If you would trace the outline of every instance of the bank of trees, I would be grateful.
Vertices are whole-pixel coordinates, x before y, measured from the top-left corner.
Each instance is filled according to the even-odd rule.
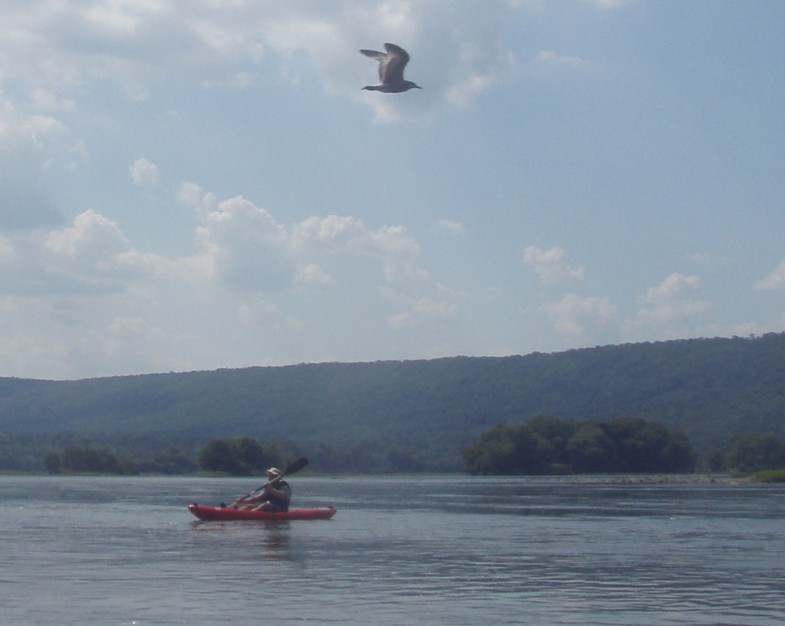
[[[51,474],[85,473],[130,475],[137,474],[180,475],[193,473],[198,469],[196,458],[199,442],[185,440],[175,441],[170,439],[142,436],[89,438],[77,435],[54,435],[35,437],[4,437],[0,434],[0,471],[22,471],[37,472],[46,471]]]
[[[220,438],[211,440],[201,450],[198,457],[198,462],[201,469],[205,471],[240,476],[256,475],[261,474],[269,467],[282,465],[282,453],[276,445],[264,444],[258,440],[246,437]]]
[[[756,472],[766,470],[785,469],[785,441],[770,434],[756,433],[748,433],[734,438],[729,446],[715,451],[708,455],[707,464],[710,470],[743,473]]]
[[[698,462],[698,455],[689,441],[680,431],[669,429],[661,424],[633,418],[606,420],[572,421],[546,417],[540,417],[517,425],[499,425],[482,434],[463,451],[463,458],[466,470],[471,474],[528,475],[587,473],[661,473],[692,472]]]
[[[424,450],[414,441],[387,441],[380,437],[303,447],[294,443],[244,437],[218,438],[210,440],[176,440],[143,436],[90,440],[75,436],[15,437],[0,434],[0,471],[22,471],[60,473],[135,474],[191,474],[200,471],[230,475],[259,475],[269,466],[284,466],[294,458],[306,455],[311,461],[311,467],[322,473],[399,473],[465,470],[472,474],[651,473],[705,471],[740,473],[785,469],[785,439],[769,433],[749,433],[736,436],[730,443],[699,458],[690,441],[681,433],[662,424],[633,418],[601,420],[568,420],[549,417],[539,417],[528,421],[491,428],[474,439],[457,459],[448,446]]]
[[[146,450],[112,447],[93,443],[65,445],[61,450],[47,452],[43,458],[45,470],[51,474],[82,474],[86,473],[126,475],[145,474],[189,474],[201,469],[206,472],[240,476],[262,474],[267,467],[281,464],[282,454],[277,446],[246,437],[212,439],[196,451],[187,447],[182,449],[175,446],[159,447]]]
[[[48,472],[52,474],[65,473],[88,473],[130,475],[139,474],[138,469],[132,457],[125,454],[116,454],[100,446],[86,445],[71,445],[64,448],[61,453],[50,452],[45,457],[45,464]]]

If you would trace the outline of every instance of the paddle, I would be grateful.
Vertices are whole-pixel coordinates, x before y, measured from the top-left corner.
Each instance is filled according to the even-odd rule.
[[[293,474],[301,470],[308,465],[309,461],[306,457],[302,457],[289,465],[283,470],[282,474],[269,481],[255,490],[236,500],[232,506],[260,492],[268,486],[280,480],[285,476]]]

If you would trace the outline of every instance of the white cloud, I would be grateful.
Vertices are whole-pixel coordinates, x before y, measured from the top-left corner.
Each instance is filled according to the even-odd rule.
[[[127,292],[139,286],[143,287],[152,281],[203,282],[214,274],[209,257],[199,253],[181,259],[171,259],[152,252],[143,252],[134,248],[117,223],[91,209],[76,216],[71,224],[61,229],[16,231],[0,237],[0,292],[9,297],[58,299],[64,297],[70,297],[86,299]]]
[[[583,267],[574,268],[564,262],[565,251],[559,247],[554,247],[547,250],[530,246],[525,248],[523,256],[523,264],[533,268],[543,285],[550,285],[583,280],[585,272]]]
[[[459,309],[455,303],[443,300],[437,300],[425,297],[413,300],[406,305],[404,311],[395,314],[391,316],[389,322],[391,327],[395,329],[401,329],[409,327],[428,319],[447,319],[455,317],[458,313]]]
[[[95,293],[99,294],[124,290],[129,271],[132,275],[136,270],[125,265],[122,260],[121,255],[131,250],[130,243],[116,223],[90,210],[77,216],[72,225],[61,230],[49,232],[43,240],[42,257],[42,269],[53,283],[59,284],[61,290],[77,293]]]
[[[119,362],[123,372],[189,368],[205,340],[203,325],[231,319],[241,324],[241,336],[272,336],[285,332],[299,333],[319,325],[325,289],[336,294],[336,303],[347,294],[377,301],[372,305],[393,328],[452,317],[458,312],[451,293],[416,263],[420,247],[402,226],[368,227],[354,216],[314,216],[289,226],[282,224],[268,211],[239,196],[219,201],[195,184],[185,184],[178,193],[178,200],[194,209],[194,252],[178,259],[136,249],[116,222],[91,209],[76,216],[70,225],[47,231],[21,231],[0,236],[0,309],[7,331],[0,341],[0,355],[22,348],[26,353],[8,361],[23,369],[48,350],[51,355],[50,375],[68,376],[77,366],[113,370]],[[183,322],[183,307],[191,312]],[[24,314],[32,307],[36,315]],[[29,328],[15,333],[11,328]]]
[[[465,106],[477,96],[488,89],[494,81],[494,77],[489,74],[481,74],[477,73],[469,76],[462,82],[452,85],[446,90],[445,97],[448,102],[458,106]]]
[[[539,52],[536,58],[537,63],[545,67],[550,66],[581,67],[588,65],[588,61],[582,58],[575,56],[560,54],[552,50],[544,50]]]
[[[378,292],[398,310],[390,316],[390,326],[397,328],[417,323],[426,319],[445,319],[455,315],[458,311],[451,290],[437,281],[425,270],[417,266],[416,259],[419,253],[419,246],[402,226],[385,226],[375,230],[368,229],[360,220],[350,216],[329,215],[325,217],[313,216],[293,227],[293,242],[300,255],[317,255],[326,254],[331,257],[356,257],[372,259],[381,263],[384,281]]]
[[[197,230],[198,256],[202,267],[210,267],[215,280],[237,292],[252,294],[283,292],[295,287],[299,289],[333,287],[342,284],[347,287],[364,260],[368,261],[368,269],[377,273],[380,294],[410,320],[443,317],[454,310],[449,290],[434,280],[428,272],[418,267],[416,261],[419,251],[416,241],[400,226],[384,226],[372,230],[356,217],[335,215],[313,216],[287,227],[279,222],[267,211],[240,197],[215,203],[215,209],[204,214],[205,198],[214,199],[195,185],[185,185],[180,192],[178,198],[196,208],[202,222]],[[367,285],[354,285],[355,289],[367,290]]]
[[[294,276],[294,282],[306,285],[318,285],[327,286],[335,284],[335,280],[330,276],[318,265],[314,263],[311,263],[298,268]]]
[[[463,233],[464,229],[464,223],[447,219],[442,219],[437,222],[440,229],[444,230],[450,233],[455,235],[459,235]]]
[[[700,291],[700,279],[696,276],[685,276],[678,272],[674,272],[657,286],[649,289],[643,299],[644,306],[639,309],[636,321],[632,322],[632,326],[653,326],[662,327],[701,315],[709,309],[709,303],[697,297]]]
[[[594,5],[601,10],[613,10],[629,4],[631,0],[583,0],[593,5]]]
[[[9,262],[14,258],[15,254],[15,250],[13,245],[10,240],[6,238],[0,233],[0,268],[4,262]]]
[[[141,186],[146,185],[154,185],[158,183],[159,179],[159,172],[157,166],[144,158],[139,158],[128,168],[135,185]]]
[[[52,92],[45,89],[35,89],[32,94],[33,105],[36,110],[46,112],[65,112],[72,111],[75,105],[72,99],[58,97]]]
[[[409,258],[416,256],[419,249],[414,239],[408,236],[402,226],[385,226],[375,230],[370,230],[359,220],[351,216],[328,215],[324,217],[312,216],[293,228],[293,241],[300,246],[312,246],[325,251],[332,252],[340,251],[356,255],[382,259],[401,256]]]
[[[55,154],[68,139],[68,132],[64,125],[54,118],[46,115],[29,114],[20,109],[0,91],[0,229],[50,226],[61,222],[62,218],[53,201],[41,183],[41,176]]]
[[[569,294],[557,302],[544,305],[542,309],[551,320],[556,331],[562,335],[577,336],[584,335],[588,330],[604,326],[608,322],[614,319],[617,315],[617,309],[607,297],[582,297],[576,294]]]
[[[756,283],[756,288],[760,290],[777,290],[785,288],[785,258],[779,264],[776,269],[767,276]]]
[[[194,0],[188,3],[98,0],[90,3],[58,3],[55,10],[46,3],[33,2],[23,10],[4,9],[0,37],[6,44],[7,54],[0,58],[0,75],[33,82],[39,106],[48,110],[71,109],[80,105],[69,92],[73,87],[96,79],[116,81],[134,100],[147,98],[153,81],[167,73],[189,78],[204,85],[250,86],[275,63],[277,74],[292,85],[303,84],[315,66],[322,89],[371,105],[378,121],[390,121],[406,116],[429,114],[444,105],[465,106],[510,70],[510,53],[499,48],[502,33],[514,7],[506,3],[446,2],[441,0],[426,3],[361,1],[278,3],[217,3],[210,0]],[[399,96],[361,92],[361,87],[375,79],[376,66],[358,52],[359,48],[380,48],[386,40],[405,46],[412,55],[409,77],[426,90]]]
[[[197,230],[197,238],[200,246],[211,258],[219,278],[232,288],[242,291],[261,291],[282,289],[288,286],[296,269],[289,237],[285,226],[277,222],[269,212],[239,196],[218,203],[217,209],[208,214],[202,226]]]
[[[120,230],[117,224],[93,211],[89,210],[77,216],[72,227],[68,227],[61,231],[52,231],[45,240],[45,247],[54,253],[60,258],[89,259],[90,266],[94,266],[94,260],[105,258],[107,253],[111,254],[128,248],[128,241]]]
[[[204,192],[200,186],[191,182],[183,182],[177,194],[176,199],[179,203],[194,210],[200,216],[204,217],[216,208],[217,201],[215,194]]]

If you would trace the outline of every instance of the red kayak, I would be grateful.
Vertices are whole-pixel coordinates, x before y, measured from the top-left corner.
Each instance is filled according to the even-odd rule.
[[[194,504],[188,506],[189,511],[200,520],[211,521],[218,521],[275,520],[279,521],[292,520],[305,520],[330,519],[336,514],[336,508],[329,506],[307,508],[291,509],[286,512],[278,512],[243,510],[226,507],[217,507]]]

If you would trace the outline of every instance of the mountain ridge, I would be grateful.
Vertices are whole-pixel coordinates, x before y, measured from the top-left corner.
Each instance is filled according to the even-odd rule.
[[[457,356],[426,360],[304,364],[91,378],[72,381],[0,378],[0,433],[29,435],[64,432],[98,435],[150,434],[176,439],[245,436],[292,442],[304,448],[326,444],[380,441],[427,454],[435,449],[442,458],[460,458],[460,450],[486,429],[501,423],[519,423],[539,415],[570,419],[602,419],[630,416],[660,422],[683,431],[700,451],[726,444],[735,435],[745,432],[766,432],[785,437],[785,333],[772,333],[760,337],[696,339],[603,346],[558,352],[496,357]]]

